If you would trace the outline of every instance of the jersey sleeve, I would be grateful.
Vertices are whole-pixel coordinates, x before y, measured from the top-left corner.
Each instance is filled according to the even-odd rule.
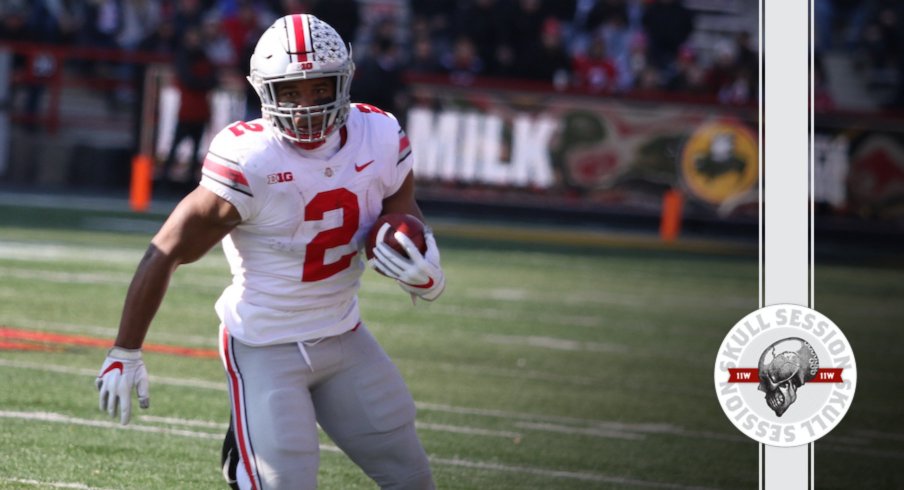
[[[211,143],[203,164],[200,185],[213,192],[230,203],[237,209],[243,220],[246,220],[255,213],[255,206],[254,193],[252,189],[253,178],[246,170],[244,163],[248,151],[237,144],[235,135],[225,129],[215,136]]]
[[[396,126],[397,130],[398,144],[398,154],[394,169],[389,173],[390,181],[386,183],[386,197],[393,195],[399,190],[406,177],[413,167],[413,159],[411,145],[408,137],[404,130],[400,127]]]

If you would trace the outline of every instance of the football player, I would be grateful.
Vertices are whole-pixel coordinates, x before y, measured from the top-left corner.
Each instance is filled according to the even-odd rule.
[[[261,37],[251,58],[249,79],[262,101],[263,118],[229,125],[212,140],[198,187],[179,203],[154,238],[139,265],[127,293],[118,335],[97,377],[100,407],[127,424],[131,413],[131,393],[135,390],[142,408],[149,406],[148,377],[141,355],[141,345],[177,266],[197,260],[221,240],[234,279],[214,305],[220,320],[219,346],[228,384],[232,413],[229,446],[237,453],[237,487],[244,489],[315,489],[319,459],[318,423],[339,447],[382,488],[422,489],[434,487],[427,456],[416,434],[414,400],[397,370],[360,318],[357,293],[365,264],[358,254],[369,229],[380,214],[402,212],[424,219],[415,200],[410,143],[394,116],[370,105],[350,103],[349,93],[354,67],[349,49],[333,28],[312,15],[291,15],[278,19]],[[426,231],[427,252],[421,254],[407,237],[398,233],[411,258],[403,256],[384,243],[374,267],[396,279],[403,290],[431,302],[442,293],[445,281],[434,236]]]

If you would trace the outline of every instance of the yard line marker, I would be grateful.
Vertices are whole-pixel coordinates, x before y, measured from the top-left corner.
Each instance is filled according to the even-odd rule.
[[[59,482],[52,482],[29,479],[2,477],[0,480],[12,483],[32,485],[47,487],[71,489],[84,490],[110,490],[97,487],[92,487],[81,483]]]

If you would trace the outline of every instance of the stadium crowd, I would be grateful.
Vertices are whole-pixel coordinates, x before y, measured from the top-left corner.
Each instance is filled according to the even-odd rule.
[[[694,45],[695,12],[681,0],[402,0],[381,2],[382,17],[365,19],[363,2],[349,0],[0,0],[0,40],[34,41],[138,51],[185,57],[188,49],[196,59],[199,52],[219,70],[243,72],[256,38],[276,18],[287,13],[310,12],[335,26],[344,39],[353,40],[358,70],[354,97],[393,109],[397,96],[386,87],[403,87],[406,74],[442,74],[454,83],[469,84],[483,77],[536,81],[557,88],[598,94],[665,93],[700,95],[727,104],[747,104],[755,102],[758,67],[757,45],[746,30],[708,46]],[[903,64],[899,48],[902,44],[901,5],[893,0],[817,0],[817,54],[827,49],[844,49],[856,57],[887,106],[901,105]],[[831,107],[830,97],[823,92],[821,107]]]

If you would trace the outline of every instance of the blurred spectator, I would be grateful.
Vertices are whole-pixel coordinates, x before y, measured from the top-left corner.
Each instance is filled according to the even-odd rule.
[[[883,2],[869,20],[863,34],[861,43],[863,52],[861,56],[865,65],[865,78],[871,94],[880,106],[890,108],[896,105],[900,92],[900,87],[904,81],[904,63],[901,51],[904,47],[904,26],[901,19],[904,14],[904,6],[890,2]]]
[[[86,3],[86,12],[85,25],[82,33],[84,40],[89,46],[107,48],[117,48],[116,38],[123,27],[123,13],[120,2],[116,0],[91,0]]]
[[[644,33],[641,31],[632,35],[628,43],[628,50],[627,59],[623,62],[625,66],[618,66],[624,70],[619,70],[619,87],[623,89],[633,89],[638,80],[649,65],[648,58],[648,44],[647,39]],[[619,64],[619,58],[614,61]]]
[[[210,61],[219,67],[232,66],[236,65],[238,60],[237,52],[233,44],[230,40],[224,33],[220,16],[215,12],[210,12],[205,16],[201,30],[204,49],[206,54]]]
[[[144,40],[155,32],[162,20],[162,14],[159,1],[151,0],[121,0],[122,14],[122,29],[118,32],[117,39],[118,45],[128,50],[136,49]]]
[[[680,49],[678,55],[676,62],[676,68],[674,76],[666,83],[666,87],[670,90],[676,92],[681,92],[693,94],[703,94],[707,93],[706,74],[702,67],[698,62],[698,55],[689,47],[685,46]]]
[[[612,92],[617,86],[618,76],[616,66],[607,55],[605,43],[601,37],[597,36],[591,40],[586,53],[577,54],[572,61],[573,68],[574,86],[593,92]]]
[[[649,41],[649,54],[651,63],[661,70],[667,68],[670,62],[675,59],[679,47],[685,43],[693,29],[693,13],[678,0],[653,0],[647,5],[643,15],[642,22]]]
[[[458,5],[457,0],[433,0],[429,1],[411,1],[412,17],[412,37],[418,39],[423,35],[429,36],[433,45],[432,49],[439,53],[446,52],[450,49],[454,35],[450,12],[454,12]]]
[[[735,82],[738,68],[738,56],[736,44],[726,39],[722,39],[715,43],[712,49],[714,58],[713,62],[710,66],[706,74],[706,83],[708,87],[708,91],[713,94],[719,94],[729,89],[727,88]]]
[[[297,0],[271,0],[269,9],[273,15],[277,18],[281,16],[309,12],[310,8],[307,1]],[[269,24],[272,22],[267,22],[265,23]]]
[[[815,112],[824,112],[833,110],[835,108],[834,101],[828,89],[827,82],[827,76],[822,56],[818,52],[814,57],[814,66],[813,71],[814,77],[814,91],[813,108]]]
[[[153,32],[150,33],[139,45],[139,50],[157,54],[171,54],[175,52],[178,42],[175,25],[173,21],[169,19],[163,19]]]
[[[399,99],[404,89],[404,85],[401,75],[400,56],[398,47],[392,38],[382,36],[377,38],[371,47],[369,55],[363,57],[356,69],[355,80],[352,90],[353,100],[363,101],[400,116],[399,108],[403,105]]]
[[[29,5],[27,0],[4,0],[0,2],[0,40],[21,41],[26,41],[30,39],[30,34],[27,23],[29,18]]]
[[[256,42],[256,38],[261,31],[263,20],[259,18],[259,12],[251,1],[239,1],[235,15],[223,18],[221,23],[222,28],[231,43],[233,51],[237,53],[244,52],[248,44],[252,44]]]
[[[510,68],[513,61],[513,55],[506,42],[508,26],[512,18],[511,11],[499,0],[463,0],[456,14],[454,29],[458,37],[453,46],[453,56],[458,57],[459,51],[463,49],[462,37],[469,39],[476,56],[481,61],[482,67],[480,71],[487,75],[492,76],[503,74]]]
[[[509,50],[515,58],[517,64],[523,66],[524,60],[530,57],[542,44],[539,40],[544,27],[545,16],[542,10],[542,4],[540,0],[514,0],[514,10],[510,23],[507,27],[502,40],[505,49]],[[555,34],[560,35],[561,31],[556,23]]]
[[[525,78],[550,82],[559,90],[566,88],[570,80],[571,61],[563,41],[560,22],[553,17],[548,17],[542,25],[539,36],[533,36],[539,39],[529,43],[523,49],[519,50],[517,61],[517,73]]]
[[[357,0],[317,0],[310,8],[310,13],[316,16],[333,27],[343,39],[348,43],[353,43],[357,38],[357,34],[360,22],[359,4]],[[293,13],[304,13],[302,12],[290,12]]]
[[[200,169],[198,153],[205,126],[210,117],[209,92],[215,88],[217,80],[214,66],[207,56],[202,45],[202,34],[198,28],[190,28],[185,32],[182,43],[176,55],[175,64],[175,82],[180,94],[180,102],[175,133],[169,153],[158,179],[164,182],[173,182],[171,172],[176,159],[176,151],[179,145],[186,137],[191,138],[192,150],[186,183],[191,186],[196,183],[197,174]]]
[[[442,71],[442,66],[439,62],[437,53],[434,50],[433,44],[429,37],[423,36],[418,36],[414,39],[411,58],[406,67],[407,70],[415,73],[437,73]]]
[[[79,2],[71,0],[35,0],[31,6],[31,17],[29,21],[30,30],[33,36],[41,41],[59,44],[70,43],[76,40],[82,21],[80,14]]]
[[[187,31],[201,25],[204,14],[204,6],[200,0],[179,0],[174,2],[175,6],[175,11],[172,15],[177,39],[183,39]]]
[[[469,38],[465,36],[460,36],[454,43],[451,52],[444,55],[441,61],[443,67],[450,76],[450,80],[454,83],[462,85],[468,85],[473,83],[475,77],[479,75],[483,72],[484,64],[477,52],[474,42]]]
[[[608,3],[620,5],[618,9],[613,8],[610,14],[603,18],[601,24],[596,30],[597,35],[601,37],[606,47],[609,58],[615,66],[618,77],[616,88],[621,91],[629,90],[633,83],[634,78],[631,72],[631,57],[632,53],[631,46],[632,40],[640,30],[640,27],[630,27],[628,17],[628,10],[623,0],[615,0]]]

